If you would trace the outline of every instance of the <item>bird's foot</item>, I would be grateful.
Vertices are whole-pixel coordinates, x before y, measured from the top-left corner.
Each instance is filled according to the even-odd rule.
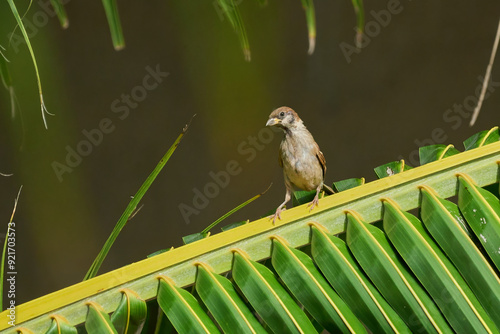
[[[269,216],[269,219],[273,221],[273,224],[274,226],[277,218],[280,220],[281,220],[281,212],[286,210],[286,208],[281,208],[281,207],[277,209],[274,215]]]
[[[319,198],[318,193],[317,193],[313,200],[313,201],[308,204],[308,207],[310,207],[309,211],[311,211],[315,208],[313,207],[319,206]]]

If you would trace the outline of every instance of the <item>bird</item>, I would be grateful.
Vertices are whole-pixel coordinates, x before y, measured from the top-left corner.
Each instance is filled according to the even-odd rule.
[[[279,163],[283,170],[284,180],[286,191],[285,200],[277,209],[274,215],[270,216],[274,224],[277,218],[281,220],[281,213],[286,204],[290,201],[292,192],[296,190],[305,190],[307,191],[316,190],[316,194],[313,200],[308,206],[311,211],[314,207],[319,205],[319,194],[322,189],[331,194],[334,193],[333,189],[324,184],[324,180],[326,172],[326,161],[324,156],[315,140],[298,115],[292,108],[284,106],[274,110],[270,115],[268,120],[265,126],[274,126],[283,129],[284,135],[279,148]]]

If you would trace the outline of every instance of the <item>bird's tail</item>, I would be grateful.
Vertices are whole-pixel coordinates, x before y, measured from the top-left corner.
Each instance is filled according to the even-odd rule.
[[[326,192],[328,194],[334,194],[335,192],[332,188],[325,184],[323,184],[323,188],[322,190]]]

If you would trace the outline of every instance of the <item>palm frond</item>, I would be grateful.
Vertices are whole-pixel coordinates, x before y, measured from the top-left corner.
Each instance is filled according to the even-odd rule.
[[[45,333],[54,323],[54,315],[66,320],[68,325],[90,327],[111,333],[116,329],[114,319],[121,319],[120,324],[134,324],[135,328],[174,328],[181,333],[194,326],[205,332],[231,332],[235,327],[244,332],[281,331],[313,333],[325,329],[356,333],[363,332],[367,328],[374,332],[417,332],[421,330],[443,332],[498,332],[500,327],[500,281],[497,268],[500,224],[500,202],[496,188],[492,194],[483,187],[499,183],[500,141],[489,142],[486,138],[497,138],[498,128],[467,139],[465,152],[451,152],[449,146],[422,149],[425,165],[411,169],[400,161],[378,167],[381,179],[366,184],[360,179],[335,184],[345,186],[346,190],[321,199],[319,207],[310,212],[305,204],[285,211],[276,226],[266,217],[151,257],[21,305],[16,308],[17,324],[36,333]],[[124,291],[128,291],[140,307],[123,309]],[[0,328],[11,334],[19,329],[2,322]],[[419,217],[407,211],[420,208]],[[447,199],[456,196],[456,204]],[[145,317],[144,300],[148,309]],[[0,317],[7,318],[7,310]]]

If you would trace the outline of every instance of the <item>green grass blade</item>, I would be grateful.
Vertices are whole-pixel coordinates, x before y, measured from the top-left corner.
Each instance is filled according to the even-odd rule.
[[[366,333],[365,328],[352,312],[341,298],[337,294],[318,270],[311,258],[301,251],[286,246],[283,240],[278,237],[273,239],[272,263],[276,271],[289,289],[305,308],[316,320],[325,329],[331,333]]]
[[[235,282],[256,311],[273,332],[278,333],[315,333],[317,332],[305,313],[301,309],[278,281],[274,274],[268,268],[261,264],[248,259],[245,254],[235,250],[232,276]]]
[[[457,270],[434,242],[424,229],[421,222],[414,216],[400,210],[392,200],[384,200],[384,229],[392,243],[438,306],[454,330],[459,333],[495,333],[496,327]]]
[[[498,328],[500,328],[500,279],[481,252],[470,238],[463,226],[465,222],[459,211],[457,206],[453,203],[438,197],[433,190],[427,187],[421,187],[422,196],[421,213],[422,220],[427,229],[456,267],[467,282],[474,293]]]
[[[9,238],[12,237],[14,238],[14,244],[15,242],[15,222],[12,222],[16,211],[19,198],[22,189],[22,185],[19,190],[16,198],[14,202],[14,206],[8,225],[4,243],[3,247],[2,256],[0,267],[0,310],[3,310],[3,285],[5,281],[4,279],[5,263],[7,252],[7,246],[9,242]],[[9,271],[15,271],[15,267],[11,267],[9,264]]]
[[[62,28],[64,29],[68,28],[69,24],[69,22],[65,9],[61,0],[50,0],[51,4],[55,11],[60,22]]]
[[[7,0],[14,16],[22,33],[28,48],[34,65],[37,81],[38,87],[41,106],[41,110],[43,122],[46,129],[48,128],[46,118],[46,114],[52,115],[47,110],[44,101],[43,97],[42,88],[39,72],[35,56],[28,36],[21,18],[19,14],[16,6],[13,0]]]
[[[243,21],[238,7],[234,2],[234,0],[216,0],[219,6],[231,24],[234,30],[237,34],[243,51],[244,57],[246,61],[251,61],[251,54],[248,39]]]
[[[352,4],[354,8],[355,14],[357,19],[356,40],[356,46],[357,48],[361,48],[362,44],[362,40],[364,29],[365,22],[363,0],[352,0]]]
[[[346,238],[348,246],[363,269],[380,292],[413,332],[425,331],[431,333],[439,332],[448,333],[453,332],[434,303],[411,273],[406,268],[382,231],[376,227],[363,222],[356,213],[349,211]]]
[[[239,210],[249,204],[263,195],[269,190],[272,184],[265,190],[265,191],[257,195],[242,203],[225,214],[212,223],[200,233],[204,235],[210,231],[211,229],[231,215]]]
[[[475,185],[473,180],[468,176],[460,173],[458,177],[459,181],[458,205],[463,215],[497,268],[500,270],[500,255],[499,251],[500,239],[500,200],[486,190]]]
[[[8,60],[3,53],[2,50],[6,50],[0,45],[0,76],[2,80],[3,86],[7,89],[12,86],[12,79],[8,70],[7,63],[9,62]]]
[[[161,308],[175,328],[180,333],[219,333],[218,329],[209,317],[204,311],[195,297],[185,290],[177,287],[173,283],[168,277],[160,276],[159,279],[158,302]]]
[[[116,330],[111,322],[108,314],[104,311],[100,305],[94,302],[87,302],[88,310],[87,318],[85,322],[85,328],[89,334],[118,334],[117,330]]]
[[[142,299],[134,292],[128,289],[122,289],[122,299],[118,307],[112,315],[111,317],[111,321],[119,333],[126,334],[140,333],[144,325],[147,315],[147,307],[146,302]]]
[[[0,77],[4,86],[9,93],[11,106],[11,117],[13,118],[15,114],[15,96],[14,89],[11,76],[7,66],[8,60],[4,55],[1,50],[3,48],[0,44]]]
[[[44,333],[47,334],[77,334],[78,332],[76,328],[68,324],[66,320],[60,316],[56,315],[53,315],[52,317],[51,315],[52,321],[50,328]]]
[[[149,188],[163,168],[174,152],[187,131],[191,121],[184,127],[181,133],[154,169],[129,203],[113,230],[110,236],[106,242],[86,274],[83,280],[88,280],[96,275],[105,258],[114,242],[123,228],[129,220],[132,214],[134,213],[137,206]]]
[[[315,10],[313,0],[301,0],[303,8],[304,8],[306,16],[307,27],[308,29],[309,43],[308,54],[310,55],[314,53],[316,40],[316,27]]]
[[[125,42],[122,30],[121,22],[119,16],[116,0],[102,0],[104,9],[106,14],[114,48],[116,51],[123,49],[125,46]]]
[[[333,287],[355,314],[372,333],[412,333],[409,329],[398,315],[385,300],[364,274],[345,244],[340,238],[326,234],[321,226],[311,225],[312,232],[311,251],[314,261]]]
[[[198,264],[198,270],[196,282],[196,291],[221,328],[226,333],[267,333],[248,307],[238,294],[231,282],[226,278],[213,273],[205,264]]]

